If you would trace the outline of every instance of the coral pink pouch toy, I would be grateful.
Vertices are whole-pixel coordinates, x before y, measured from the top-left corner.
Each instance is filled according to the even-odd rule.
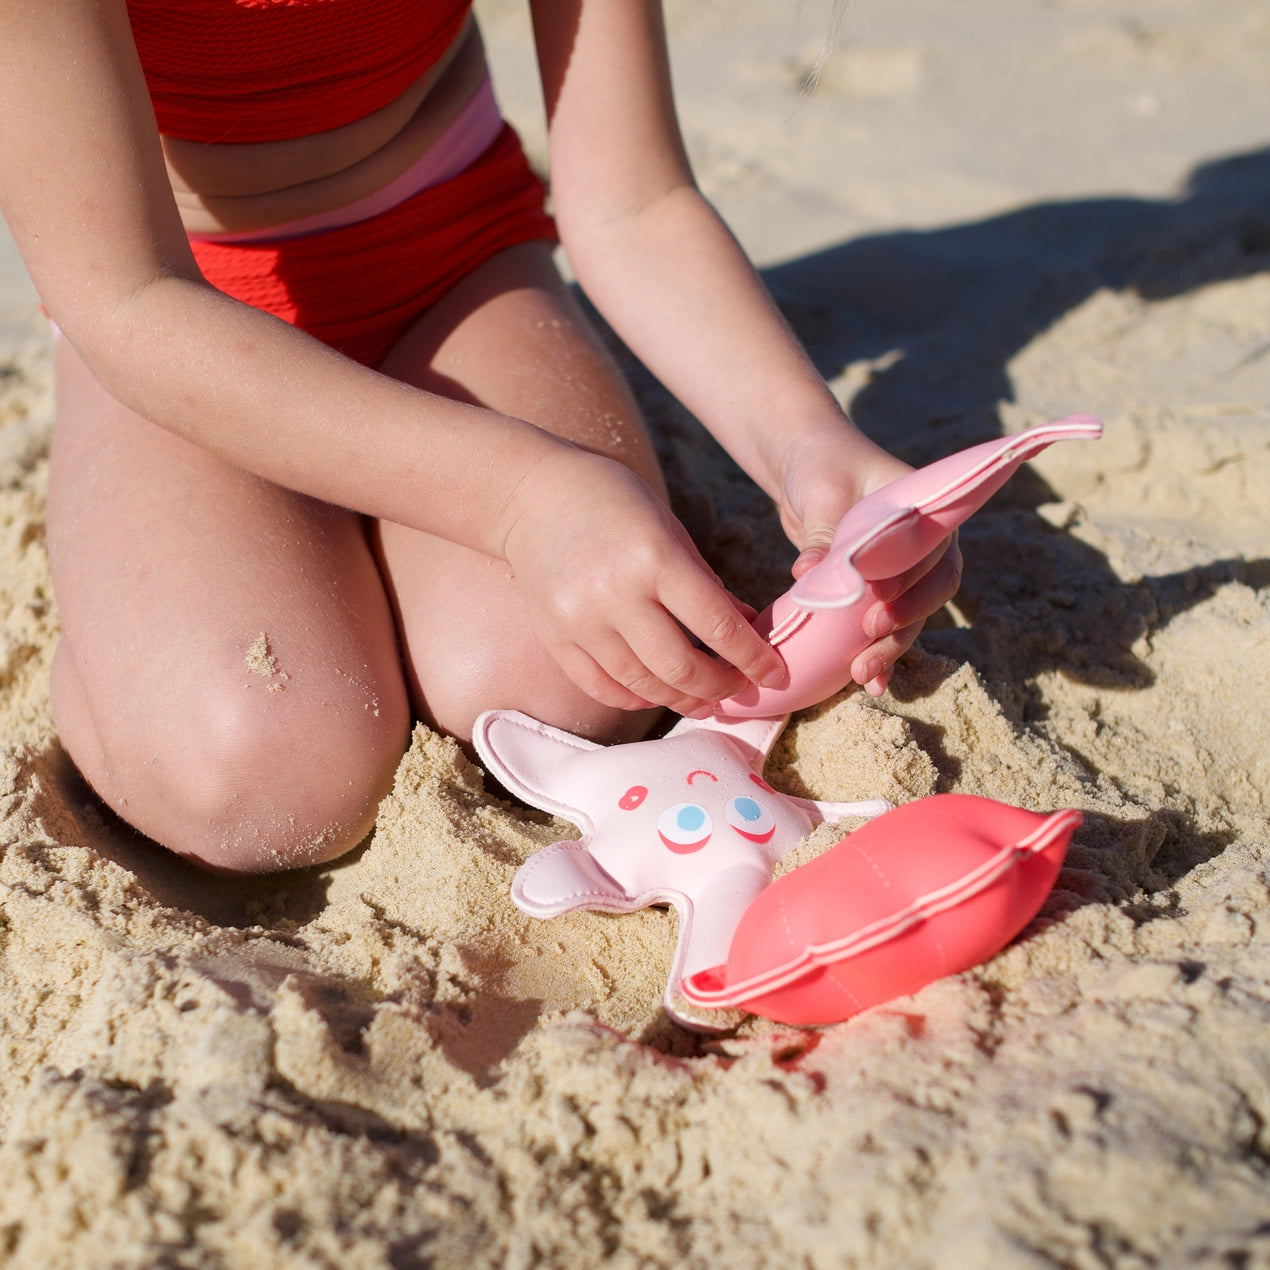
[[[787,662],[788,683],[777,691],[750,686],[705,722],[683,719],[662,739],[605,748],[511,711],[489,711],[477,719],[472,740],[486,767],[525,802],[573,820],[583,836],[546,847],[520,867],[513,884],[513,901],[524,911],[543,918],[583,908],[625,913],[660,902],[675,906],[680,930],[665,996],[666,1012],[689,1028],[730,1027],[741,1008],[787,1023],[830,1024],[982,961],[1003,947],[1032,919],[1052,887],[1080,813],[1064,810],[1047,817],[970,795],[941,795],[891,810],[886,802],[832,804],[783,796],[762,782],[761,768],[790,711],[815,704],[849,683],[851,661],[869,642],[860,621],[874,599],[868,584],[910,569],[989,498],[1022,463],[1056,440],[1099,436],[1099,421],[1076,415],[955,454],[877,491],[844,516],[826,557],[754,621]],[[852,814],[878,817],[815,860],[771,883],[772,869],[819,822]]]
[[[879,1003],[914,992],[932,980],[969,969],[996,953],[1020,932],[1050,893],[1081,812],[1067,810],[1044,816],[980,797],[948,794],[921,799],[897,808],[853,833],[829,851],[763,890],[740,918],[726,964],[687,977],[680,988],[687,1001],[702,1008],[741,1007],[784,1023],[821,1024],[839,1021]]]

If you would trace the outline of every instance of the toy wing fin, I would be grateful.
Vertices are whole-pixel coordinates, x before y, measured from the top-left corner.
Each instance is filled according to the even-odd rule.
[[[599,864],[583,842],[569,840],[556,843],[538,852],[521,866],[512,883],[512,899],[521,910],[535,917],[546,918],[581,909],[596,909],[612,912],[630,912],[642,905],[626,895],[624,889]]]
[[[790,593],[798,607],[810,609],[839,608],[853,603],[863,594],[864,582],[896,576],[915,565],[955,528],[982,506],[1022,464],[1058,440],[1100,437],[1103,425],[1090,415],[1074,415],[960,451],[914,472],[874,492],[850,509],[835,532],[834,541],[824,560],[796,581]]]
[[[562,816],[579,825],[587,835],[591,830],[590,818],[576,803],[564,801],[557,791],[569,784],[561,778],[562,768],[581,755],[600,748],[596,743],[543,723],[517,711],[493,710],[478,715],[473,728],[473,745],[488,770],[512,793],[530,805]]]

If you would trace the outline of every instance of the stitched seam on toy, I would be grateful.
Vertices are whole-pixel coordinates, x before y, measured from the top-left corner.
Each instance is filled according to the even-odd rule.
[[[800,953],[785,963],[762,972],[730,987],[730,1001],[741,1002],[765,995],[795,982],[816,966],[825,966],[834,961],[857,956],[889,942],[920,923],[978,894],[1017,863],[1020,853],[1012,843],[969,874],[858,930],[850,936],[820,945],[805,945]]]
[[[554,798],[540,782],[531,783],[526,774],[514,769],[510,764],[498,757],[498,748],[489,737],[489,729],[487,725],[483,739],[491,755],[525,793],[534,796],[526,801],[540,800],[536,805],[545,805],[544,809],[563,814],[568,818],[565,804]],[[567,745],[572,749],[583,754],[592,752],[595,747],[570,734],[539,723],[528,716],[523,716],[529,723],[504,715],[499,716],[499,722],[541,738]]]
[[[780,910],[781,921],[785,932],[786,938],[792,948],[797,946],[793,932],[790,925],[787,903],[787,895],[783,893],[781,897]],[[858,1009],[862,1005],[851,991],[831,974],[827,974],[822,978],[830,983]],[[819,963],[814,963],[806,967],[806,972],[810,973],[819,967]],[[794,984],[781,986],[794,986],[798,981],[794,979]]]
[[[867,861],[878,879],[890,893],[894,889],[884,873],[866,849],[858,844],[853,844],[859,857]]]
[[[1065,829],[1071,824],[1073,831],[1083,819],[1082,814],[1074,808],[1052,813],[1039,827],[1016,844],[1016,849],[1031,853],[1038,853],[1046,847]]]
[[[787,617],[774,627],[768,637],[768,643],[775,647],[788,640],[812,618],[812,612],[806,609],[795,607]]]
[[[831,984],[837,989],[839,993],[846,997],[858,1013],[863,1008],[863,1004],[855,994],[832,973],[835,963],[831,963],[823,968],[828,972],[822,977],[821,982]]]
[[[1020,465],[1040,453],[1056,440],[1068,439],[1071,434],[1057,423],[1039,425],[1017,435],[1014,442],[1003,446],[984,459],[980,465],[950,481],[937,492],[918,504],[917,509],[922,515],[941,510],[946,503],[970,487],[978,485],[996,473],[1001,468],[1017,461]]]
[[[520,874],[522,881],[519,888],[523,896],[529,878],[547,864],[551,856],[563,852],[590,854],[589,850],[581,844],[576,845],[556,844],[554,849],[550,849],[532,858],[521,867]],[[559,895],[558,900],[563,901],[582,899],[601,899],[617,902],[618,898],[612,891],[606,890],[583,889],[572,891]],[[629,903],[623,891],[623,901]],[[596,867],[601,867],[596,861]]]
[[[502,716],[502,721],[520,729],[534,734],[541,737],[548,737],[553,741],[557,741],[581,752],[589,753],[596,747],[584,743],[582,739],[559,729],[552,729],[547,725],[542,725],[531,727],[517,720],[508,719],[507,716]]]
[[[856,996],[835,976],[831,972],[826,974],[821,978],[833,984],[851,1003],[858,1011],[863,1005]],[[889,890],[893,889],[887,879],[871,856],[863,848],[856,844],[857,852],[866,859],[878,877]],[[833,963],[826,964],[815,960],[814,965],[823,966],[827,971],[831,971]]]

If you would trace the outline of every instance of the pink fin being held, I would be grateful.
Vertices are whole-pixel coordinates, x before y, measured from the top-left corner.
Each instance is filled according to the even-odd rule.
[[[994,494],[1022,464],[1058,440],[1100,437],[1103,425],[1090,415],[1074,415],[957,452],[879,489],[852,507],[837,527],[827,556],[753,620],[755,629],[779,651],[789,670],[785,687],[767,688],[752,684],[718,705],[717,714],[730,718],[769,717],[803,709],[827,699],[849,684],[851,663],[873,640],[863,629],[863,618],[877,599],[870,584],[895,576],[917,564]]]
[[[823,561],[793,584],[792,597],[802,609],[838,608],[850,604],[863,593],[864,583],[892,577],[915,565],[999,490],[1020,466],[1059,440],[1100,438],[1102,422],[1090,415],[1074,415],[964,449],[926,466],[874,492],[851,508],[837,527],[830,550]]]
[[[943,976],[966,970],[997,953],[1032,919],[1051,890],[1081,812],[1065,810],[1046,816],[971,795],[938,795],[901,806],[864,826],[809,864],[777,880],[757,896],[737,925],[726,962],[683,979],[680,994],[696,1008],[743,1008],[786,1024],[819,1025],[840,1022],[876,1004],[910,993]]]

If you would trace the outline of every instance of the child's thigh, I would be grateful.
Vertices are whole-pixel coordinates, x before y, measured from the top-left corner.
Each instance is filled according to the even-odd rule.
[[[63,741],[88,779],[124,818],[166,845],[211,864],[241,869],[302,863],[345,847],[366,831],[406,741],[408,713],[390,609],[359,518],[258,479],[132,414],[99,388],[68,345],[57,354],[58,412],[50,470],[47,540],[63,633],[54,672],[54,711]]]
[[[389,355],[380,369],[399,379],[521,418],[628,465],[664,498],[665,487],[646,426],[624,376],[556,270],[546,244],[531,243],[505,251],[480,268],[425,314]],[[602,708],[571,684],[530,633],[526,612],[505,564],[448,542],[385,523],[377,527],[381,560],[405,646],[408,678],[418,711],[445,730],[466,737],[475,714],[484,708],[519,708],[546,721],[604,739],[631,739],[648,727],[648,719]]]
[[[501,252],[472,273],[419,319],[386,358],[380,369],[394,378],[524,419],[588,449],[615,457],[640,473],[653,488],[664,495],[664,485],[645,424],[625,377],[555,267],[548,244],[531,242]]]

